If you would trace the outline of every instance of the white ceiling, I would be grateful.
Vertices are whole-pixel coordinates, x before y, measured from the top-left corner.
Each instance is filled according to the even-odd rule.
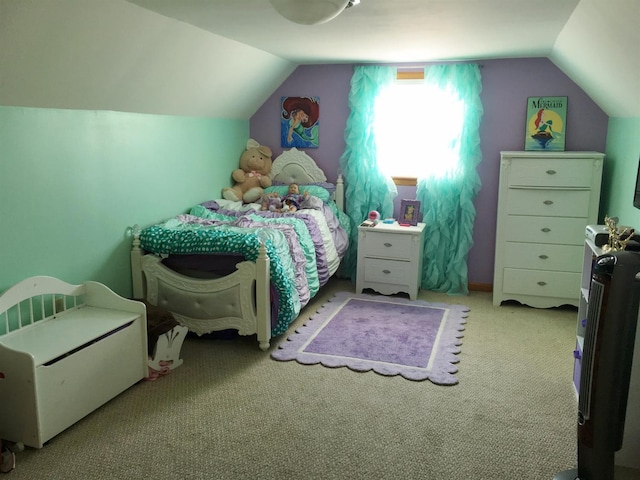
[[[128,0],[154,11],[298,63],[389,62],[419,62],[439,60],[547,56],[552,50],[555,40],[580,0],[362,0],[359,5],[347,9],[336,18],[324,24],[309,26],[294,24],[278,14],[267,0]]]
[[[640,116],[640,0],[407,0],[364,0],[326,24],[311,26],[295,25],[275,13],[268,0],[0,0],[0,105],[96,109],[248,119],[299,64],[383,62],[399,63],[525,57],[548,57],[589,95],[610,116]]]

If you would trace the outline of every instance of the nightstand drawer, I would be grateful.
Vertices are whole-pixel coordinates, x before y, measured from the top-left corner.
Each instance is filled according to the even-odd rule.
[[[415,237],[411,235],[368,231],[366,234],[366,243],[358,247],[362,249],[362,254],[366,257],[379,257],[405,260],[409,260],[412,250],[412,241],[415,242]]]
[[[505,293],[547,297],[570,298],[578,300],[580,293],[580,287],[581,273],[576,273],[504,268],[503,289]]]
[[[504,263],[505,268],[517,268],[537,270],[563,271],[568,272],[580,272],[582,267],[583,253],[583,247],[579,246],[505,242]]]
[[[575,245],[582,247],[584,239],[586,219],[582,218],[545,217],[516,215],[508,215],[505,219],[505,241],[510,242],[520,242]]]
[[[537,189],[511,189],[508,191],[507,208],[507,213],[511,215],[515,214],[524,215],[547,216],[578,217],[585,219],[589,216],[590,196],[590,191],[569,191]],[[585,226],[587,222],[583,220]]]
[[[509,179],[509,186],[532,186],[555,187],[565,187],[574,188],[578,187],[591,188],[593,173],[590,167],[585,165],[585,160],[580,158],[569,159],[565,158],[560,160],[557,158],[520,159],[512,164]]]
[[[411,262],[405,261],[400,261],[377,259],[367,258],[364,267],[364,282],[400,284],[408,284],[413,274]]]

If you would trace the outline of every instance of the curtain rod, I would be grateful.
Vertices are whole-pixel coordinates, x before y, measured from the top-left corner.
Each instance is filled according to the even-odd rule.
[[[397,79],[402,80],[415,80],[424,79],[424,66],[412,66],[410,67],[397,67]],[[479,69],[485,66],[482,64],[478,64]]]

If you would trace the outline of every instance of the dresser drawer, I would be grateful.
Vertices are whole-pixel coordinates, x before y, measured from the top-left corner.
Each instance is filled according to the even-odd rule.
[[[581,272],[584,248],[580,246],[554,245],[548,244],[523,243],[506,242],[505,246],[504,257],[504,268],[516,268],[538,270],[577,272]]]
[[[536,270],[505,268],[503,272],[503,289],[504,293],[562,298],[579,298],[581,274],[570,272],[560,272]]]
[[[566,159],[553,158],[551,157],[542,159],[538,158],[514,160],[510,168],[509,186],[533,186],[556,187],[569,187],[573,188],[580,187],[590,188],[592,180],[593,174],[591,166],[593,162],[588,162],[580,158]]]
[[[412,238],[414,242],[416,237],[412,235],[368,231],[363,235],[366,235],[366,242],[358,247],[362,249],[362,254],[367,257],[377,257],[406,260],[411,259],[412,245]]]
[[[505,240],[509,242],[522,242],[556,244],[565,244],[582,246],[584,242],[586,219],[580,218],[546,217],[515,215],[508,215],[505,220]]]
[[[506,207],[508,214],[525,215],[548,216],[578,217],[583,218],[588,217],[589,209],[590,191],[577,191],[534,189],[509,189]]]
[[[407,284],[411,281],[414,274],[411,262],[405,261],[400,261],[377,259],[365,259],[366,263],[364,266],[364,282],[396,284]]]

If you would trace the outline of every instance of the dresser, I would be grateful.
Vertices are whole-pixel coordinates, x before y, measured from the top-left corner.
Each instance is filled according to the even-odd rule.
[[[584,248],[585,225],[597,223],[604,154],[595,152],[527,152],[501,151],[500,180],[497,217],[493,296],[493,305],[500,305],[502,301],[513,300],[538,308],[545,308],[567,304],[577,306],[579,302]]]
[[[425,224],[420,222],[415,226],[401,226],[397,223],[391,224],[378,223],[374,226],[359,226],[358,231],[358,254],[356,288],[356,293],[361,293],[367,287],[386,295],[402,292],[406,292],[413,301],[417,298],[420,283],[422,268],[422,255]]]

